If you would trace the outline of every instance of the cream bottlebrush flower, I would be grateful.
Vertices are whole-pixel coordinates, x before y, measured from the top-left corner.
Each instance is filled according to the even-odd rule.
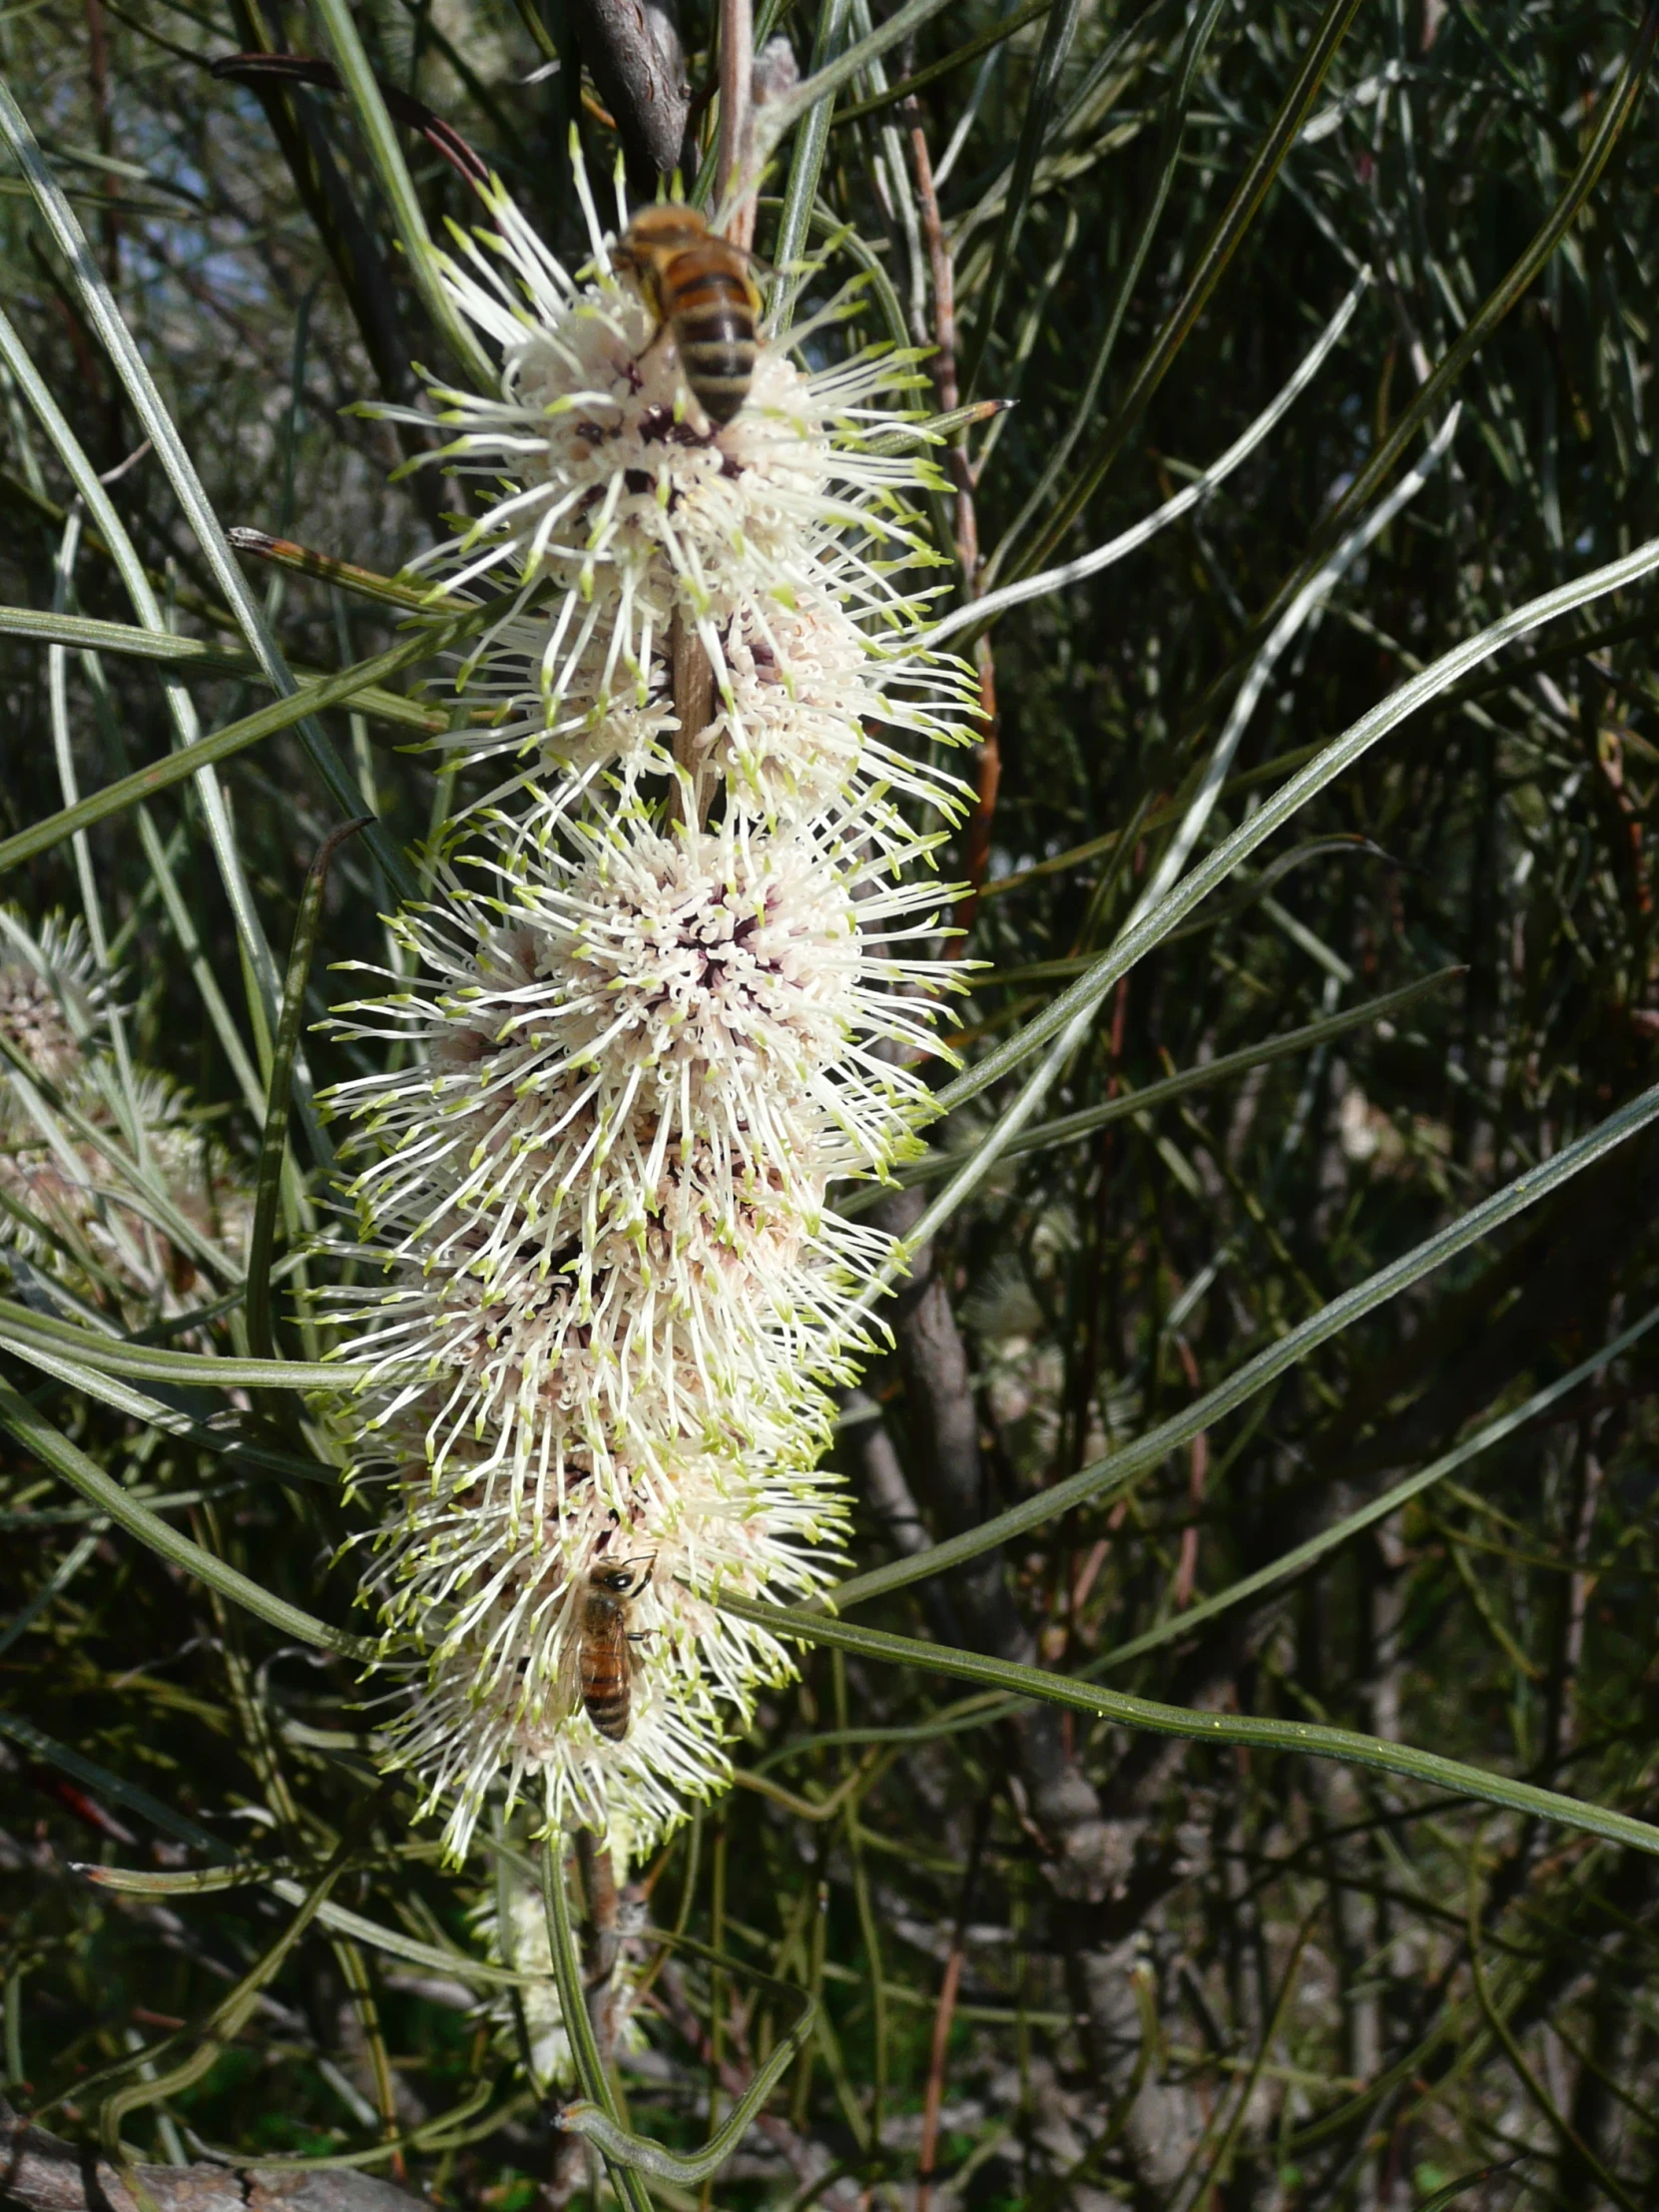
[[[894,807],[868,808],[871,795],[891,793],[953,821],[966,805],[965,786],[929,756],[963,742],[962,720],[974,711],[973,681],[961,663],[873,642],[822,583],[779,598],[739,601],[717,588],[709,615],[719,651],[715,715],[699,739],[698,760],[723,778],[727,811],[785,823],[821,815],[840,803],[864,802],[871,828],[902,865],[917,856],[916,836]],[[532,786],[562,812],[591,797],[597,777],[608,770],[630,797],[642,777],[670,773],[676,731],[667,629],[659,631],[628,698],[618,698],[616,671],[593,664],[593,652],[549,667],[545,658],[557,617],[536,609],[502,617],[463,680],[475,720],[436,743],[470,762],[510,756],[520,771],[494,798]],[[880,735],[883,730],[908,738],[911,750]]]
[[[601,826],[570,825],[561,840],[496,818],[486,847],[438,871],[444,898],[393,923],[412,964],[433,978],[340,1010],[347,1033],[424,1048],[412,1071],[365,1076],[333,1093],[334,1105],[369,1123],[382,1157],[354,1186],[379,1217],[419,1204],[422,1183],[444,1163],[464,1204],[494,1208],[513,1195],[561,1241],[576,1179],[590,1204],[618,1142],[650,1136],[639,1170],[645,1190],[657,1187],[671,1157],[688,1164],[701,1137],[720,1181],[720,1211],[761,1202],[780,1177],[797,1191],[834,1176],[883,1170],[913,1147],[913,1128],[933,1110],[925,1083],[877,1047],[935,1051],[930,1016],[951,971],[903,949],[930,940],[939,926],[934,885],[895,882],[856,817],[770,834],[743,823],[659,830],[637,815]],[[413,1224],[424,1235],[455,1202],[441,1187],[436,1207]]]
[[[526,2061],[531,2080],[539,2091],[575,2089],[579,2078],[561,2010],[542,1890],[536,1872],[519,1848],[497,1849],[493,1890],[470,1915],[489,1956],[523,1976],[516,1995],[524,2033],[521,2045],[512,2002],[499,1996],[486,2007],[503,2054]],[[644,2049],[646,2038],[633,2008],[644,1963],[635,1944],[625,1944],[606,1997],[610,2010],[608,2046],[624,2051]]]
[[[498,1465],[452,1453],[437,1476],[417,1460],[397,1472],[398,1507],[381,1532],[372,1583],[380,1598],[388,1652],[419,1684],[390,1730],[392,1766],[412,1768],[426,1783],[425,1811],[448,1804],[447,1849],[461,1857],[489,1785],[504,1774],[510,1804],[528,1777],[538,1777],[550,1824],[592,1826],[625,1858],[730,1780],[724,1744],[752,1725],[758,1689],[794,1674],[789,1654],[768,1632],[719,1609],[722,1593],[800,1601],[829,1581],[845,1512],[832,1478],[810,1466],[784,1466],[685,1447],[668,1467],[613,1470],[609,1482],[570,1464],[556,1493],[526,1499]],[[584,1708],[579,1665],[594,1568],[625,1569],[632,1592],[624,1606],[631,1712],[624,1737],[610,1741]]]
[[[50,914],[37,932],[31,931],[20,909],[12,905],[0,907],[0,1036],[29,1069],[60,1090],[76,1084],[86,1067],[86,1049],[101,1032],[108,994],[79,916],[67,925],[60,914]],[[16,1119],[17,1104],[0,1094],[0,1114],[9,1128]]]
[[[511,752],[581,785],[612,762],[629,778],[666,767],[672,730],[670,640],[676,621],[699,636],[714,673],[721,718],[705,741],[730,757],[730,800],[764,814],[814,812],[838,793],[887,783],[946,813],[960,807],[964,788],[926,756],[933,747],[957,745],[976,701],[971,674],[959,660],[922,651],[916,635],[929,591],[901,590],[901,573],[939,562],[906,502],[936,480],[913,433],[878,402],[917,385],[913,355],[875,347],[814,375],[762,338],[748,401],[733,421],[715,429],[688,395],[672,335],[660,332],[633,282],[618,276],[590,208],[594,279],[579,285],[549,255],[499,188],[484,196],[498,230],[463,247],[445,276],[457,305],[502,351],[499,397],[434,387],[443,418],[457,433],[440,457],[451,470],[487,481],[493,497],[478,523],[423,561],[449,595],[491,587],[507,599],[501,618],[467,665],[462,686],[489,721],[450,740],[472,757]],[[880,727],[909,734],[924,750],[908,753],[874,736]]]
[[[925,1044],[933,969],[895,948],[930,891],[892,884],[879,857],[856,862],[857,826],[841,817],[823,833],[626,823],[529,834],[498,821],[474,884],[447,865],[444,902],[399,919],[412,962],[433,978],[347,1012],[354,1034],[412,1045],[411,1063],[337,1092],[375,1153],[354,1185],[365,1249],[390,1265],[387,1289],[352,1314],[360,1332],[340,1349],[375,1375],[352,1408],[358,1455],[413,1431],[419,1456],[399,1470],[377,1578],[390,1653],[429,1654],[396,1751],[452,1809],[448,1842],[462,1851],[490,1780],[541,1774],[551,1819],[588,1821],[635,1847],[726,1778],[725,1740],[749,1726],[756,1687],[788,1671],[778,1644],[716,1608],[718,1592],[799,1596],[823,1584],[841,1517],[833,1485],[815,1468],[829,1432],[824,1382],[847,1371],[849,1300],[885,1252],[885,1241],[830,1214],[823,1197],[830,1177],[885,1168],[931,1103],[918,1077],[879,1056],[882,1041]],[[624,1741],[607,1742],[572,1697],[570,1670],[592,1569],[607,1557],[647,1560],[652,1580],[631,1608],[646,1639],[636,1710]]]
[[[16,907],[0,907],[0,1032],[7,1049],[0,1071],[0,1191],[10,1203],[0,1212],[0,1266],[41,1270],[81,1303],[147,1321],[184,1312],[199,1284],[199,1264],[223,1261],[224,1280],[234,1280],[251,1219],[251,1202],[223,1151],[191,1121],[188,1096],[159,1072],[135,1069],[125,1083],[109,1037],[110,980],[100,972],[81,921],[51,916],[35,931]]]
[[[837,1485],[819,1470],[835,1383],[867,1343],[857,1313],[887,1242],[827,1204],[835,1180],[890,1173],[933,1108],[919,1072],[951,972],[934,959],[939,891],[902,873],[938,840],[908,813],[952,810],[958,789],[933,760],[970,698],[966,672],[919,649],[921,602],[901,573],[925,558],[903,498],[922,479],[874,399],[908,380],[904,362],[867,355],[817,377],[763,345],[748,404],[718,432],[703,424],[641,299],[615,278],[595,228],[595,280],[577,287],[498,197],[499,240],[469,246],[453,289],[506,355],[499,400],[450,392],[453,466],[490,477],[497,496],[469,537],[433,556],[447,594],[500,591],[507,605],[465,679],[496,725],[458,740],[473,756],[516,752],[521,819],[476,806],[436,859],[432,902],[397,918],[403,972],[338,1017],[351,1036],[388,1043],[387,1070],[341,1087],[332,1103],[355,1121],[357,1256],[382,1267],[380,1290],[346,1296],[344,1355],[368,1368],[367,1386],[338,1409],[359,1475],[380,1464],[391,1492],[372,1577],[391,1663],[411,1688],[392,1741],[463,1852],[487,1790],[539,1781],[551,1823],[588,1822],[625,1853],[644,1845],[728,1779],[728,1744],[751,1725],[758,1688],[794,1672],[785,1647],[720,1609],[722,1593],[797,1599],[823,1587],[843,1521]],[[583,1694],[580,1658],[603,1623],[613,1661],[625,1612],[629,1695],[623,1718]],[[716,682],[705,730],[679,730],[670,655],[696,635]]]
[[[844,1374],[847,1305],[885,1253],[885,1240],[829,1212],[823,1196],[830,1178],[885,1169],[908,1149],[931,1098],[918,1076],[879,1055],[882,1043],[929,1046],[927,988],[938,970],[898,952],[928,887],[892,885],[876,861],[836,868],[848,842],[731,827],[660,832],[638,823],[573,832],[575,852],[504,830],[475,889],[447,870],[448,902],[398,921],[412,958],[434,981],[357,1008],[356,1036],[391,1035],[418,1048],[412,1065],[342,1086],[334,1101],[366,1123],[376,1154],[353,1186],[362,1232],[402,1268],[348,1354],[394,1367],[416,1350],[454,1382],[434,1419],[435,1434],[498,1432],[521,1463],[557,1467],[569,1440],[603,1454],[610,1434],[649,1435],[666,1411],[672,1436],[701,1428],[776,1447],[778,1421],[822,1427],[822,1404],[808,1380]]]

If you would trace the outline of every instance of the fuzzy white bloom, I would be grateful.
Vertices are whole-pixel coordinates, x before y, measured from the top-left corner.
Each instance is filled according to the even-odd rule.
[[[38,930],[32,931],[19,907],[0,906],[0,1036],[25,1067],[60,1089],[78,1085],[86,1071],[89,1050],[102,1033],[108,999],[107,983],[100,973],[80,917],[67,925],[60,914],[50,914]],[[17,1118],[18,1105],[0,1102],[0,1112],[9,1126]]]
[[[430,901],[395,918],[400,968],[335,1017],[354,1039],[385,1045],[382,1070],[341,1086],[362,1287],[338,1294],[339,1349],[368,1379],[335,1408],[360,1486],[390,1492],[368,1582],[381,1607],[386,1659],[410,1684],[390,1753],[448,1814],[448,1848],[463,1852],[488,1790],[537,1784],[552,1825],[589,1824],[626,1856],[722,1786],[761,1689],[794,1673],[784,1645],[721,1607],[724,1594],[798,1603],[830,1581],[845,1520],[837,1483],[818,1466],[830,1432],[830,1388],[870,1343],[856,1312],[888,1244],[828,1203],[834,1182],[890,1174],[933,1109],[923,1071],[952,972],[936,958],[941,897],[926,868],[962,792],[939,763],[973,697],[967,671],[917,645],[927,596],[908,576],[932,561],[905,498],[923,479],[912,432],[876,401],[913,383],[909,356],[863,354],[812,375],[763,341],[746,405],[721,429],[704,424],[674,352],[595,231],[592,280],[569,278],[498,194],[495,237],[466,243],[449,280],[458,305],[503,352],[500,396],[438,392],[455,433],[446,465],[491,487],[481,520],[427,563],[443,602],[493,595],[501,609],[459,678],[474,719],[450,742],[497,781],[433,856]],[[673,659],[700,644],[714,679],[706,729],[679,731]]]
[[[522,1976],[517,1992],[517,2019],[512,2001],[499,1996],[486,2007],[503,2054],[525,2061],[532,2083],[542,2092],[574,2089],[578,2082],[577,2067],[563,2017],[542,1891],[531,1865],[520,1849],[510,1848],[496,1853],[493,1891],[470,1916],[489,1956]],[[612,2046],[623,2051],[643,2048],[646,2040],[634,2007],[644,1966],[636,1945],[623,1945],[607,1994]]]
[[[0,1277],[39,1273],[87,1309],[118,1312],[139,1325],[182,1313],[200,1300],[199,1268],[205,1262],[228,1282],[236,1279],[251,1223],[251,1199],[222,1149],[194,1123],[188,1094],[156,1070],[124,1069],[111,1046],[111,979],[100,970],[80,918],[67,924],[55,913],[34,930],[17,907],[0,905]]]
[[[926,754],[956,744],[976,701],[971,675],[958,660],[921,651],[915,638],[931,588],[915,589],[913,572],[941,564],[904,501],[935,478],[905,421],[876,403],[917,385],[913,353],[873,348],[817,375],[763,344],[746,405],[729,425],[708,427],[685,388],[672,336],[658,334],[638,291],[615,276],[606,242],[594,228],[594,278],[579,285],[542,247],[503,194],[488,201],[498,232],[464,244],[465,266],[450,269],[456,303],[500,349],[504,366],[499,398],[435,387],[442,418],[456,433],[442,456],[450,470],[500,491],[468,533],[426,557],[450,598],[487,588],[504,600],[491,634],[466,665],[464,691],[491,719],[452,738],[470,757],[509,753],[584,790],[597,769],[616,765],[627,779],[666,769],[673,730],[670,655],[675,620],[699,638],[713,671],[720,711],[701,741],[726,778],[728,806],[769,818],[814,814],[845,791],[890,786],[948,814],[959,806],[963,788]],[[909,842],[898,817],[885,818],[900,847]],[[877,735],[882,729],[907,736],[909,751]]]
[[[844,1510],[832,1479],[809,1465],[771,1466],[687,1445],[653,1469],[611,1465],[603,1482],[567,1461],[562,1481],[528,1497],[501,1466],[452,1453],[435,1479],[419,1459],[395,1471],[398,1511],[382,1530],[373,1578],[395,1646],[422,1654],[421,1690],[390,1728],[392,1766],[411,1769],[426,1783],[425,1808],[450,1807],[449,1846],[461,1854],[489,1783],[505,1775],[510,1800],[526,1776],[537,1775],[554,1826],[591,1825],[626,1855],[680,1818],[686,1800],[709,1797],[730,1779],[724,1743],[751,1727],[758,1689],[790,1679],[794,1664],[771,1634],[718,1608],[723,1593],[800,1602],[830,1580]],[[651,1575],[628,1608],[627,1633],[636,1639],[630,1726],[620,1743],[602,1735],[574,1692],[589,1575],[595,1561],[650,1563]]]

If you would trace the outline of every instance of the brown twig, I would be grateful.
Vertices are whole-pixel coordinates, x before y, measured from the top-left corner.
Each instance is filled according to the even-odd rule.
[[[918,2161],[915,2212],[929,2212],[950,2032],[965,1954],[966,1931],[989,1821],[992,1800],[985,1798],[976,1816],[954,1930],[935,2010]]]
[[[1068,1902],[1066,1947],[1091,2061],[1111,2094],[1128,2094],[1138,2012],[1126,1973],[1137,1935],[1178,1880],[1168,1788],[1185,1748],[1133,1770],[1123,1762],[1102,1798],[1082,1769],[1059,1714],[1045,1705],[1020,1716],[1007,1731],[1008,1785],[1021,1821],[1042,1854],[1043,1877],[1055,1895]],[[979,1524],[992,1508],[970,1361],[930,1244],[912,1254],[911,1273],[890,1301],[917,1496],[940,1538]],[[1039,1648],[1008,1586],[1001,1551],[996,1549],[942,1577],[965,1639],[974,1648],[1029,1665]],[[1201,2126],[1191,2092],[1182,2085],[1149,2080],[1135,2088],[1124,2128],[1124,2146],[1149,2194],[1170,2189]],[[908,1237],[926,1201],[912,1189],[883,1200],[874,1215],[889,1234]]]
[[[980,693],[980,738],[975,757],[975,803],[963,835],[962,869],[969,887],[954,912],[955,926],[964,932],[971,930],[988,866],[1001,773],[998,711],[994,662],[987,639],[980,639],[975,651]]]
[[[621,137],[632,195],[637,199],[654,197],[659,177],[671,175],[681,162],[691,94],[676,16],[665,0],[575,0],[572,9],[580,52]]]
[[[959,403],[953,259],[944,232],[919,105],[912,97],[903,104],[910,123],[911,150],[924,240],[927,249],[934,295],[934,352],[929,368],[940,413],[951,413]],[[956,543],[966,589],[972,590],[977,558],[977,539],[971,466],[965,449],[958,436],[946,450],[946,461],[957,487]]]
[[[1172,1598],[1175,1610],[1183,1610],[1191,1602],[1195,1586],[1199,1539],[1199,1530],[1196,1518],[1183,1532]],[[1207,1483],[1209,1459],[1207,1431],[1200,1431],[1191,1444],[1189,1495],[1195,1515],[1202,1504]],[[1196,1395],[1201,1387],[1199,1368],[1191,1346],[1184,1337],[1177,1335],[1175,1341],[1189,1386]]]
[[[286,2172],[200,2162],[180,2167],[141,2165],[132,2170],[158,2212],[413,2212],[423,2201],[370,2176],[348,2170]],[[134,2196],[116,2167],[41,2129],[29,2126],[0,2098],[0,2202],[27,2212],[140,2212]]]
[[[622,1948],[618,1925],[618,1893],[610,1850],[599,1847],[589,1832],[580,1831],[576,1840],[583,1890],[590,1910],[583,1932],[584,1964],[588,1979],[588,2006],[602,2062],[609,2064],[615,2045],[618,2024],[616,1970]]]
[[[753,0],[721,0],[719,144],[716,201],[722,207],[737,188],[739,199],[729,210],[724,234],[731,243],[747,251],[753,242],[758,205],[749,173],[753,165]]]
[[[714,681],[711,664],[698,632],[676,608],[672,621],[670,646],[674,708],[679,726],[674,739],[674,758],[680,774],[670,801],[670,821],[688,821],[698,829],[704,824],[711,796],[705,736],[713,717]]]

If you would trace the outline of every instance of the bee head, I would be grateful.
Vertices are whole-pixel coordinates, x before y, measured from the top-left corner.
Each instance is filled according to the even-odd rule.
[[[625,1597],[639,1594],[651,1580],[655,1562],[654,1556],[645,1563],[644,1574],[634,1572],[639,1562],[633,1559],[610,1563],[597,1562],[590,1568],[589,1581],[593,1587],[609,1595]]]

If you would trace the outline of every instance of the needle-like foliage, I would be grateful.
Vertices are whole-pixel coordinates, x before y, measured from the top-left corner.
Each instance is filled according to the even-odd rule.
[[[1586,2212],[1659,2198],[1659,182],[1649,81],[1659,7],[1293,0],[718,8],[683,0],[684,189],[719,226],[754,181],[716,187],[733,48],[759,54],[756,278],[771,334],[750,413],[702,441],[653,316],[602,265],[631,203],[650,196],[602,0],[90,0],[0,13],[0,2115],[165,2170],[304,2158],[495,2212],[609,2197],[633,2207]],[[486,1562],[471,1628],[507,1655],[539,1599],[512,1550],[582,1396],[575,1480],[663,1457],[657,1401],[633,1390],[628,1347],[671,1345],[651,1386],[743,1411],[679,1456],[684,1525],[759,1505],[795,1565],[724,1577],[665,1542],[642,1682],[758,1653],[722,1723],[739,1739],[640,1734],[642,1856],[589,1790],[512,1802],[476,1670],[428,1680],[409,1758],[407,1686],[382,1666],[441,1645],[459,1561]],[[662,947],[714,883],[764,928],[742,1038]],[[436,1444],[404,1361],[481,1366],[511,1382]],[[630,414],[575,403],[615,339],[637,361]],[[700,750],[683,742],[693,647],[708,679]],[[447,1856],[433,1773],[465,1773]]]

